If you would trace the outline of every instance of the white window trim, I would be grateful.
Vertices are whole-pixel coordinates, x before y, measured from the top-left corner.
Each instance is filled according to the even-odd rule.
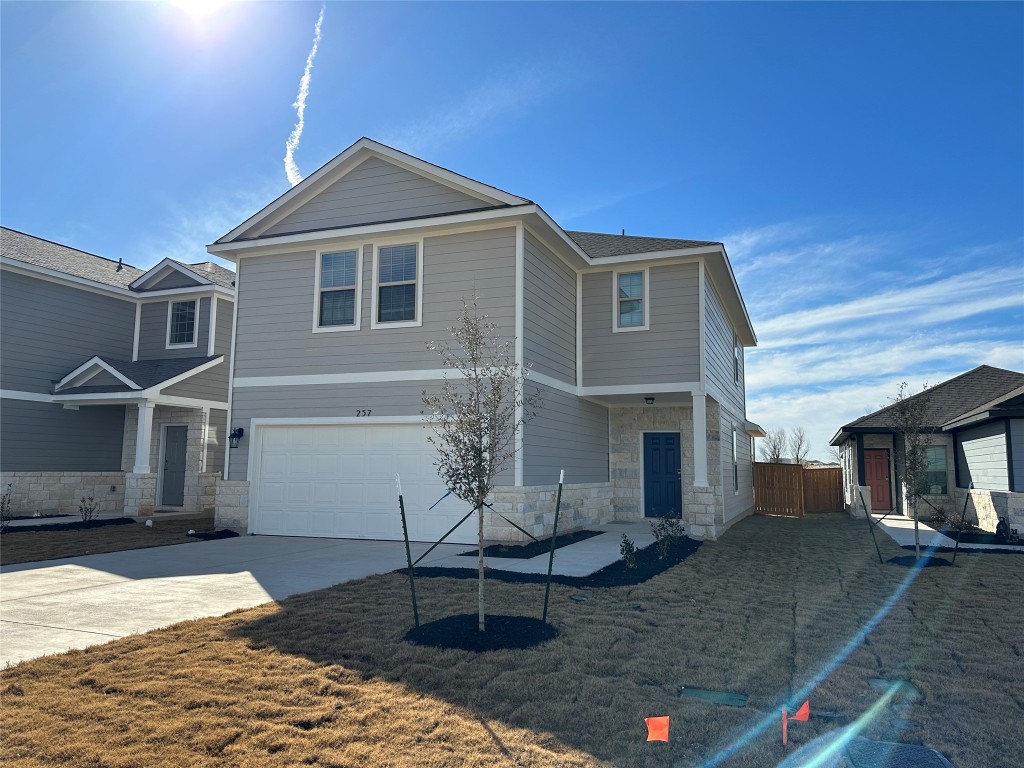
[[[423,238],[406,238],[374,242],[373,249],[371,310],[370,325],[371,329],[421,327],[423,323],[423,303],[422,298],[424,278],[423,272],[424,242]],[[378,313],[380,248],[385,247],[414,244],[417,248],[416,310],[416,317],[410,321],[378,322]]]
[[[731,444],[732,458],[732,482],[734,490],[734,496],[739,495],[738,454],[738,430],[735,424],[732,427],[732,440]]]
[[[738,335],[734,332],[733,343],[733,362],[734,384],[739,384],[741,380],[741,353],[741,348],[739,342]]]
[[[200,323],[200,314],[201,302],[197,297],[196,299],[172,299],[167,302],[168,305],[166,327],[165,349],[197,348],[198,344],[198,339]],[[195,306],[195,318],[193,328],[193,340],[189,343],[171,343],[171,322],[174,303],[193,303]]]
[[[312,328],[312,333],[319,333],[345,331],[359,331],[361,326],[362,302],[361,296],[363,264],[363,244],[319,249],[316,251],[314,268],[315,276]],[[324,254],[341,253],[339,252],[356,251],[356,272],[354,304],[354,323],[350,325],[337,325],[323,326],[319,325],[320,315],[322,258]]]
[[[621,332],[646,331],[650,328],[649,273],[649,267],[613,270],[612,291],[612,331],[616,333]],[[618,281],[620,274],[632,274],[637,272],[642,273],[643,287],[642,303],[643,307],[643,324],[638,326],[619,326],[619,310]]]

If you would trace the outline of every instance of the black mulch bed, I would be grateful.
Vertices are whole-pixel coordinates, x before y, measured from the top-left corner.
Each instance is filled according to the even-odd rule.
[[[60,523],[44,525],[20,526],[13,526],[4,531],[4,535],[26,532],[51,531],[83,530],[108,526],[133,524],[137,521],[133,518],[114,518],[107,519],[84,521],[79,521],[71,523]]]
[[[456,615],[428,623],[412,629],[404,637],[415,644],[443,648],[455,648],[477,652],[505,649],[521,649],[531,647],[552,639],[557,635],[557,630],[551,625],[533,617],[500,615],[486,615],[484,632],[478,631],[478,614]]]
[[[40,514],[36,515],[14,515],[8,519],[15,520],[42,519],[63,518],[68,517],[73,517],[73,514]]]
[[[212,540],[217,540],[231,538],[239,536],[237,532],[228,529],[225,529],[213,532],[195,532],[186,534],[191,538],[194,538],[207,541]]]
[[[988,545],[1015,546],[1024,549],[1024,540],[1014,544],[1011,544],[1006,540],[991,533],[981,531],[977,532],[968,532],[966,531],[960,534],[959,540],[961,544],[977,544]],[[956,530],[944,530],[943,534],[954,541],[958,540]]]
[[[950,560],[943,558],[935,558],[924,555],[919,560],[913,555],[901,556],[893,557],[886,561],[887,563],[903,567],[934,567],[951,566],[953,565]]]
[[[655,543],[636,552],[637,568],[628,568],[621,559],[588,576],[574,577],[556,575],[551,578],[553,583],[580,588],[595,588],[629,586],[640,584],[680,563],[699,549],[701,542],[682,537],[670,550],[665,558],[659,560]],[[415,569],[416,577],[442,577],[462,579],[477,579],[477,570],[469,568],[420,567]],[[520,573],[491,569],[486,574],[487,579],[520,584],[543,584],[546,580],[546,574]]]
[[[484,548],[484,555],[488,557],[526,559],[549,553],[551,548],[551,537],[542,540],[519,545],[494,544]],[[602,532],[582,530],[567,534],[559,535],[554,542],[557,549],[598,535]],[[460,554],[476,556],[478,550],[474,549]]]

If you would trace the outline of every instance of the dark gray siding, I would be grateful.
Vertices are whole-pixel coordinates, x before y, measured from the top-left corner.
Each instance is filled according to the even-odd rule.
[[[227,411],[218,409],[210,409],[207,435],[207,461],[206,472],[223,472],[227,441]]]
[[[82,407],[78,410],[68,410],[57,404],[9,399],[3,399],[0,403],[0,470],[9,471],[53,472],[64,471],[120,471],[125,406],[96,406]]]
[[[961,444],[958,448],[959,480],[962,487],[966,487],[972,481],[977,489],[1009,491],[1009,483],[1004,422],[1000,421],[960,432],[958,436]]]
[[[742,346],[740,350],[739,383],[736,382],[734,374],[734,333],[712,281],[706,275],[705,284],[705,352],[706,356],[705,369],[708,384],[721,398],[732,413],[742,417],[745,413],[744,362]]]
[[[423,410],[422,391],[437,392],[440,382],[393,382],[380,384],[365,384],[265,387],[236,387],[233,394],[233,408],[231,428],[242,427],[246,433],[238,449],[229,450],[229,480],[246,480],[252,418],[316,418],[355,417],[358,410],[369,410],[372,417],[400,416],[420,416]],[[514,467],[510,461],[508,467],[497,478],[497,485],[512,485],[514,481]]]
[[[180,347],[166,350],[167,335],[168,301],[151,302],[142,304],[140,323],[139,360],[164,359],[182,357],[193,357],[205,355],[208,347],[209,327],[210,297],[199,299],[197,327],[198,344],[194,347]],[[189,300],[186,296],[179,300]]]
[[[557,483],[560,470],[564,468],[566,483],[608,482],[608,448],[609,434],[608,409],[575,396],[542,385],[528,384],[531,392],[540,394],[542,399],[536,415],[526,425],[523,436],[523,485],[549,485]]]
[[[131,360],[135,306],[130,302],[4,270],[0,279],[0,326],[3,336],[0,346],[0,388],[48,394],[56,382],[94,355],[109,356],[115,359]]]
[[[164,290],[189,287],[194,287],[198,285],[203,285],[194,279],[177,271],[172,271],[168,275],[154,283],[146,287],[146,291]]]
[[[235,377],[360,372],[442,368],[439,355],[427,349],[427,342],[448,338],[464,301],[479,295],[481,309],[498,325],[500,334],[511,339],[515,332],[515,229],[505,228],[425,239],[424,247],[422,327],[371,328],[373,249],[369,243],[363,247],[361,325],[358,331],[313,333],[315,252],[242,258],[239,269],[238,324],[235,359]]]
[[[222,299],[217,299],[217,313],[215,325],[215,345],[214,354],[221,354],[228,355],[230,352],[233,317],[233,302]]]
[[[603,386],[623,384],[697,382],[700,375],[699,302],[699,269],[696,263],[688,263],[650,268],[650,330],[613,333],[612,327],[612,271],[583,274],[583,386]]]
[[[1012,419],[1010,423],[1013,477],[1014,479],[1013,490],[1016,492],[1024,492],[1024,419]]]
[[[269,235],[377,222],[455,212],[489,207],[493,204],[465,194],[377,158],[370,158],[359,165],[345,176],[263,233]]]
[[[742,415],[730,409],[728,405],[720,405],[720,452],[725,515],[726,522],[751,510],[753,506],[753,486],[750,439],[746,431]],[[734,480],[732,455],[733,439],[733,430],[736,430],[736,451],[739,489],[737,493]]]
[[[213,367],[162,390],[162,394],[169,396],[195,398],[220,402],[227,402],[228,376],[229,368],[226,356],[221,362]]]
[[[527,232],[524,239],[524,298],[523,349],[524,363],[532,365],[535,371],[575,385],[576,371],[575,359],[576,349],[576,273]]]

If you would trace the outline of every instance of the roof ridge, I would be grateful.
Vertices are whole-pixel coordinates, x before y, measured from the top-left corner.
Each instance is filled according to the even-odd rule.
[[[564,231],[568,234],[596,235],[610,237],[630,237],[639,239],[660,240],[678,240],[695,242],[696,241],[723,244],[722,241],[708,240],[700,240],[697,238],[686,238],[674,236],[646,235],[639,235],[624,233],[616,233],[598,232],[586,230],[575,230],[565,229]]]
[[[142,271],[147,271],[126,262],[121,259],[116,260],[90,252],[62,243],[35,235],[6,226],[0,226],[1,229],[17,234],[54,245],[115,264],[119,264],[123,267],[128,267]]]

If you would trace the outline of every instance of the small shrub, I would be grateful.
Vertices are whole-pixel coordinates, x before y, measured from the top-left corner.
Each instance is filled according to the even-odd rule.
[[[87,497],[89,498],[82,497],[80,501],[79,512],[82,521],[89,521],[93,519],[97,516],[98,506],[99,506],[92,496]]]
[[[624,533],[621,535],[620,553],[625,563],[626,567],[632,569],[637,567],[637,550],[634,542]]]
[[[0,499],[0,532],[6,531],[12,519],[13,515],[11,500],[12,495],[13,483],[8,483],[6,488]]]
[[[653,537],[654,536],[659,559],[663,559],[668,555],[674,544],[685,535],[684,527],[679,517],[671,516],[660,518],[651,524]]]

